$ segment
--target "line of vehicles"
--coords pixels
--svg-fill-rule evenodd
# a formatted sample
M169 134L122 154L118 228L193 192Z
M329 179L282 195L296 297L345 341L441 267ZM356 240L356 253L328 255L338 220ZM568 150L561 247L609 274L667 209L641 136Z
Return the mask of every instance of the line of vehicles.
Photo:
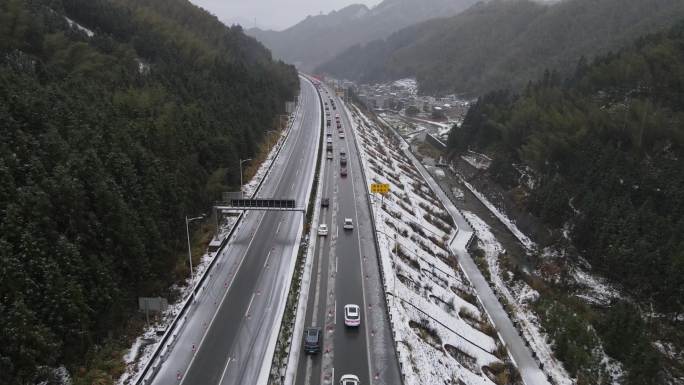
M304 335L304 351L309 354L316 354L320 353L323 341L323 337L322 328L313 326L306 329ZM324 104L326 120L326 156L327 160L333 160L334 156L334 152L332 128L332 120L330 109L334 111L337 109L334 99L330 96ZM358 328L361 323L361 308L356 304L345 304L343 308L344 320L345 327L354 328ZM339 385L360 385L360 381L358 376L351 374L345 374L340 377ZM340 165L340 177L346 177L348 173L347 168L347 155L345 150L341 149L339 153ZM335 113L335 125L337 129L339 139L344 139L345 135L339 113ZM342 228L346 231L353 231L354 225L352 218L344 217ZM320 223L317 232L319 236L324 237L328 235L329 229L327 223ZM330 204L330 198L324 196L321 201L322 208L328 208ZM321 88L327 93L327 89Z

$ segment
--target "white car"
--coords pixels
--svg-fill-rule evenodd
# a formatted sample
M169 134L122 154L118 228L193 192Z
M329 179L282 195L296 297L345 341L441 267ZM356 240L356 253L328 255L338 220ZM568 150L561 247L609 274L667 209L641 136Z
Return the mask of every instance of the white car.
M327 236L328 234L328 228L326 224L319 224L318 231L318 235L323 236Z
M353 230L354 226L353 227L353 222L351 218L345 218L343 228L346 230Z
M344 321L346 326L357 327L360 325L361 319L360 309L358 305L352 304L348 304L344 306Z
M360 381L358 377L354 375L350 374L345 374L347 375L343 375L340 379L340 385L360 385Z

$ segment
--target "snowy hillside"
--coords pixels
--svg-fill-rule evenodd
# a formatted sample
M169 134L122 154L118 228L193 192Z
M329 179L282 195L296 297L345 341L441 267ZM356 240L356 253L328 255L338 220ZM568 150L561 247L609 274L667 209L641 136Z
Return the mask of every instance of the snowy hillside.
M351 112L356 139L359 147L367 183L389 183L391 192L383 196L373 196L372 207L380 247L382 271L395 342L406 384L512 384L520 381L517 369L507 361L507 352L497 339L497 334L480 305L473 288L446 246L456 233L452 219L408 158L401 152L395 138L355 109Z

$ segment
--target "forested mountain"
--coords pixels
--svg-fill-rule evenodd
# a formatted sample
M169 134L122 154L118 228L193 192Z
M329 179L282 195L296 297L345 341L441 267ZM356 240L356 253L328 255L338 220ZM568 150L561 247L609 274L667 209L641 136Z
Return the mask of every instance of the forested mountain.
M497 91L482 97L469 111L462 126L452 129L448 143L450 152L456 155L469 148L484 152L495 158L488 174L508 189L520 189L518 169L530 168L536 182L521 203L552 228L567 229L576 249L599 272L621 286L630 297L645 303L644 310L650 314L665 314L667 319L677 319L684 311L684 63L684 21L669 31L641 38L624 50L598 58L589 65L581 59L574 75L564 82L557 73L548 73L538 82L530 84L518 95L508 91ZM611 355L633 361L627 367L644 367L651 364L636 352L621 331L615 329L613 337L621 339L623 347L606 346ZM661 383L656 379L632 383Z
M227 28L212 16L184 0L4 0L0 5L0 240L0 384L29 384L45 380L49 368L64 364L75 377L76 384L106 383L87 372L102 343L121 335L137 306L137 297L161 294L183 271L174 271L185 238L183 217L205 211L221 189L238 188L238 158L251 156L287 100L292 100L299 88L295 68L272 60L269 51L237 27Z
M317 71L338 77L367 82L394 80L405 77L416 77L422 92L433 94L463 93L476 96L491 90L510 87L517 88L542 75L545 69L552 68L569 75L577 63L577 59L583 55L588 57L622 47L643 34L654 32L671 25L684 15L684 3L680 0L569 0L547 5L528 0L494 0L487 3L480 3L451 18L430 20L401 30L382 40L377 40L364 45L356 45L319 67Z
M251 29L246 32L255 37L273 51L274 55L305 70L309 71L355 44L363 44L372 40L384 38L393 32L405 27L433 18L454 15L474 4L477 0L385 0L371 9L359 4L353 5L326 15L310 16L301 22L283 31L265 31L258 29Z

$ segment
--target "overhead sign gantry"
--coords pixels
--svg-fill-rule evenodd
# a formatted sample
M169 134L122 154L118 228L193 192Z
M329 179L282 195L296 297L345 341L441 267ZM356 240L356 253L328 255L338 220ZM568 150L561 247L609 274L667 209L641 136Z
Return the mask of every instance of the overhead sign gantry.
M305 211L305 209L296 207L296 202L292 199L231 199L225 202L216 203L215 208L220 211L252 210L263 211Z

